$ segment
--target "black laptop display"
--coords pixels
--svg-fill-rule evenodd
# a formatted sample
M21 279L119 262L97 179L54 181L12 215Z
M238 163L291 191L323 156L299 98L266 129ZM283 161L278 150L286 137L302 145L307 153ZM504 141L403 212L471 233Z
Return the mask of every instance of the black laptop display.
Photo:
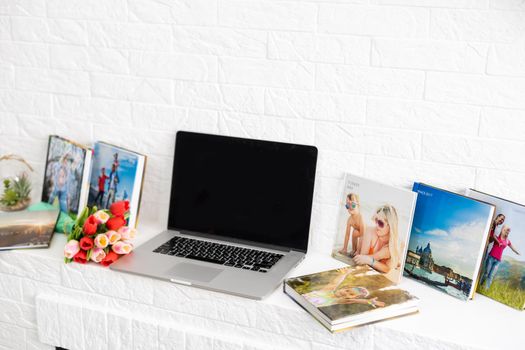
M177 132L168 225L171 230L196 232L223 239L238 240L289 248L303 252L307 250L316 166L317 152L316 147L186 132Z

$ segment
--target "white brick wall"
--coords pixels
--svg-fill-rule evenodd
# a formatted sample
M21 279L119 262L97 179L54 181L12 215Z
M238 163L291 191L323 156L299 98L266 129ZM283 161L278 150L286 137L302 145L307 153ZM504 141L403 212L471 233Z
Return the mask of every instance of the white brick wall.
M174 133L182 129L314 144L319 147L319 194L315 203L312 248L322 250L330 246L333 212L343 171L351 171L397 185L409 186L413 180L426 181L459 191L471 186L525 202L524 192L509 190L522 187L520 176L524 173L525 125L525 7L521 0L335 0L287 1L265 0L182 0L164 1L142 0L4 0L0 5L0 153L17 152L29 159L37 169L36 181L41 182L47 134L57 133L88 143L101 138L149 154L142 219L165 223Z
M336 207L343 171L349 171L395 185L409 187L413 181L424 181L458 191L471 186L525 203L525 135L525 4L519 0L96 0L2 0L0 6L0 154L16 152L27 158L36 168L35 198L40 190L47 134L56 133L87 143L101 139L149 154L141 219L165 224L175 132L181 129L313 144L319 147L319 179L313 213L311 249L328 252L336 224ZM16 309L8 315L26 311Z

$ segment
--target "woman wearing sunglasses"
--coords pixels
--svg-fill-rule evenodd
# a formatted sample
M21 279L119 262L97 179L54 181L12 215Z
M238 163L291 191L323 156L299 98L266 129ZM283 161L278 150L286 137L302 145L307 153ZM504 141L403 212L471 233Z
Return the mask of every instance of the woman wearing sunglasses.
M369 265L380 272L387 273L398 267L399 261L398 222L398 216L395 208L390 205L383 205L377 209L372 219L376 226L367 229L363 237L360 254L355 256L353 260L356 264Z
M344 241L343 248L338 252L344 255L348 255L352 258L359 250L359 239L363 234L365 230L365 225L359 208L360 204L358 195L354 193L347 194L345 206L349 214L349 217L347 221ZM349 255L347 251L350 236L351 234L352 240L351 251Z

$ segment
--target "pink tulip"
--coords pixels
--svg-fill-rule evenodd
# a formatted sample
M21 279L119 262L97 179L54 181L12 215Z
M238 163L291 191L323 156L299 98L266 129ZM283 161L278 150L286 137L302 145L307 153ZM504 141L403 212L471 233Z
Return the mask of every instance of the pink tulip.
M127 240L134 239L136 235L136 229L126 226L119 228L118 232L121 236L122 241L123 240Z
M69 259L72 259L80 250L79 242L76 240L71 240L69 241L68 241L64 248L64 256Z
M131 243L126 242L122 241L120 241L112 245L112 250L116 253L120 255L123 255L128 254L132 251L133 247Z
M108 237L104 234L98 234L95 238L94 243L96 247L101 248L105 248L108 246L109 242L109 241Z
M96 247L98 248L93 249L91 256L91 260L92 260L97 263L100 263L106 256L104 249L100 248Z
M107 222L110 217L105 211L101 210L98 211L93 214L99 224L103 224Z
M112 245L116 243L121 239L121 235L117 232L112 230L107 232L106 231L106 236L107 236L109 240L109 244Z

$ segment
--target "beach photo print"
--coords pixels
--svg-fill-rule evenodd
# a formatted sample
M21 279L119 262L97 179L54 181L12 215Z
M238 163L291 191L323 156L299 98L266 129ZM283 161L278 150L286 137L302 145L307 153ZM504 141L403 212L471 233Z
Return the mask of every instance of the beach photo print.
M412 220L417 194L411 191L397 188L353 175L346 174L344 189L340 199L339 208L339 224L332 255L336 259L351 265L367 265L382 273L394 283L398 283L402 275L402 267L404 262L409 232Z

